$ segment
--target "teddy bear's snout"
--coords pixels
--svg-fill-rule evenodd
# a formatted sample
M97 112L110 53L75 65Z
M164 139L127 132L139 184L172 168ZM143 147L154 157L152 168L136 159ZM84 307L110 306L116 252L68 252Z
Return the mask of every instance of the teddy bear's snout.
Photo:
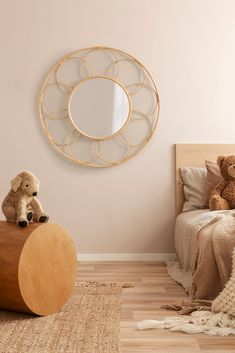
M37 196L37 192L33 192L32 194L33 196Z
M233 178L235 178L235 164L231 165L228 169L228 174Z

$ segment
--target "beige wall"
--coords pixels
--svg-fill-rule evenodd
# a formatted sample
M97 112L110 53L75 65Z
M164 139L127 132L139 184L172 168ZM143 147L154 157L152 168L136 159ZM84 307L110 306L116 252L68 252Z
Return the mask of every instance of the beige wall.
M37 0L1 0L0 37L1 49L0 64L0 100L1 116L0 137L1 145L0 154L1 166L0 199L8 192L10 179L21 170L27 169L35 173L41 180L41 190L40 199L51 217L51 221L59 223L69 230L75 240L79 253L165 253L173 251L174 196L174 183L173 144L178 142L185 143L213 142L234 143L235 105L234 93L235 75L235 1L223 0ZM145 64L155 78L160 94L161 104L160 121L154 138L139 155L121 166L103 170L83 169L69 163L52 150L43 135L38 119L37 96L42 81L49 68L62 56L77 49L95 45L104 45L119 48L133 55Z

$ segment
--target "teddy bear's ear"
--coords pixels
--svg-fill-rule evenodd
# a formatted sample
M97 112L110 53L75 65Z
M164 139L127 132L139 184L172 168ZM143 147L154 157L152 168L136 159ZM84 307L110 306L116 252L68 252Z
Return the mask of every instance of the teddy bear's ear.
M21 183L22 179L20 176L16 176L11 182L11 188L15 193L19 187Z
M225 161L227 157L222 155L220 155L219 157L218 155L217 162L218 166L221 167L224 162Z

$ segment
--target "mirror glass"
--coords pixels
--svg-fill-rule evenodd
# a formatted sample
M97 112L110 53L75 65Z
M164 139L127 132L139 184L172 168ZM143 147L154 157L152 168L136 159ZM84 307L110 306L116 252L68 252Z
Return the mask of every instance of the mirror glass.
M108 78L99 78L95 77L87 80L78 85L73 91L70 97L69 110L70 117L76 129L80 131L87 136L99 139L106 137L111 136L120 130L128 120L129 113L130 109L128 96L123 88L116 82Z

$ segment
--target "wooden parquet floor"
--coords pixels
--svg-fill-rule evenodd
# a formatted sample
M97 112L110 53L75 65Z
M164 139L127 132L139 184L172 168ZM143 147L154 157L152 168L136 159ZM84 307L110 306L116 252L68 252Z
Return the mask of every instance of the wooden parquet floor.
M190 353L203 353L210 352L229 353L227 352L235 353L235 336L222 337L212 336L208 336L204 334L187 334L180 332L171 332L168 330L156 330L138 331L136 328L136 322L140 320L149 319L160 319L169 316L173 316L178 315L173 311L165 310L160 308L160 305L167 303L173 303L179 299L187 297L182 287L175 283L168 275L164 264L157 262L79 262L79 278L82 282L91 280L109 282L127 282L132 283L133 287L124 289L122 299L120 327L121 341L121 353L171 353L175 352Z

